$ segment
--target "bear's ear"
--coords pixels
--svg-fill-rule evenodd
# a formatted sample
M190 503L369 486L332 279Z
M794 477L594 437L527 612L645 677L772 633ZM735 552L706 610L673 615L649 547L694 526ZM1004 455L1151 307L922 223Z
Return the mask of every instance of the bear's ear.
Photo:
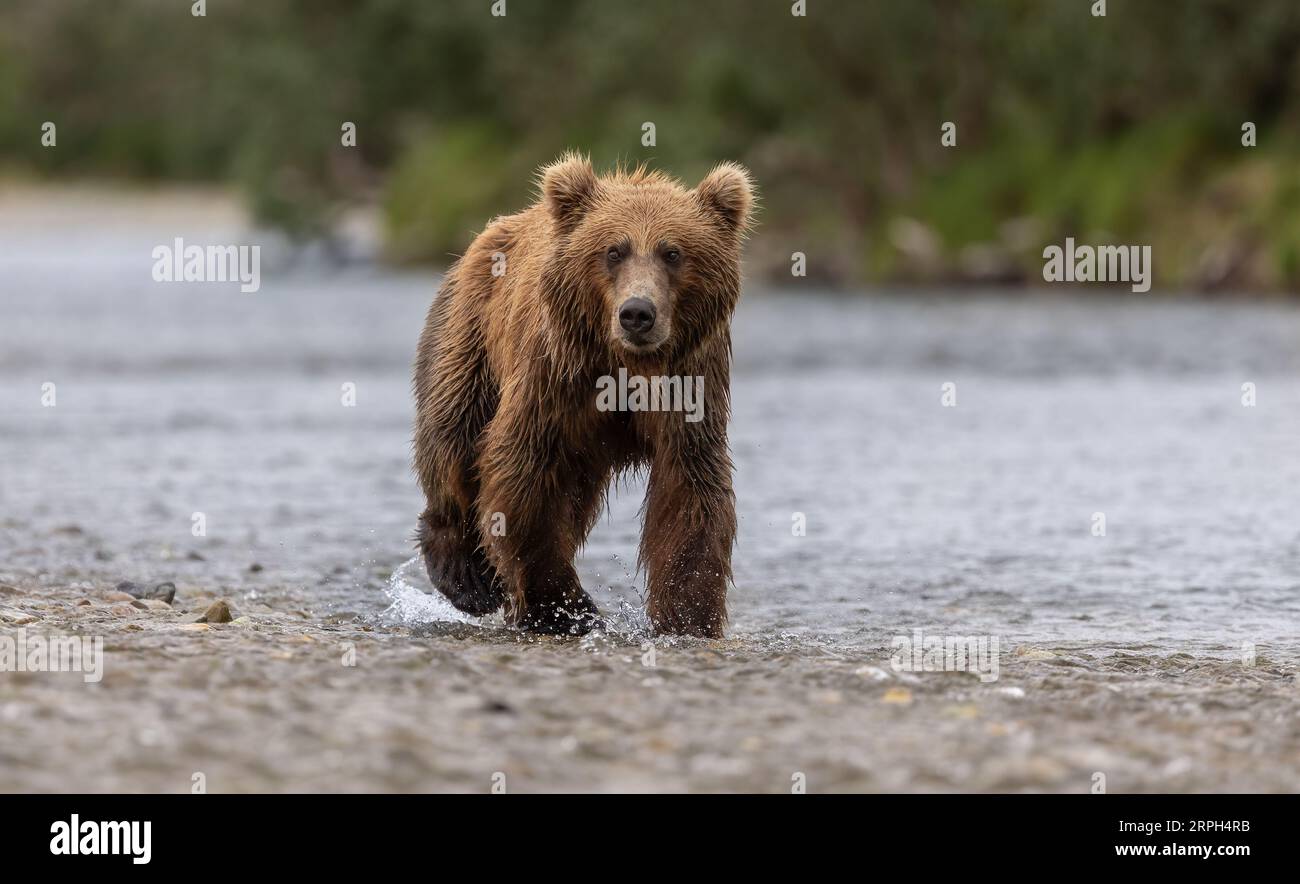
M547 209L565 231L572 230L593 201L598 183L589 159L575 152L567 152L553 163L542 168L540 175L542 196Z
M701 182L695 190L696 197L707 210L717 215L729 229L741 232L747 229L753 202L753 184L749 172L739 164L724 162L715 167Z

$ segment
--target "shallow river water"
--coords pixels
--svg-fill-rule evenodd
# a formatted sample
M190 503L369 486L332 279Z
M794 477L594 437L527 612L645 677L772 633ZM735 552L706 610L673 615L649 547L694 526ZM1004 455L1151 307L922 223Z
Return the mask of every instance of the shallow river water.
M733 445L740 527L735 559L734 632L746 635L803 634L852 643L879 632L920 626L1012 637L1147 642L1173 650L1234 648L1243 641L1282 643L1300 632L1300 311L1282 307L989 296L836 299L811 293L750 292L736 317ZM409 465L411 355L434 279L361 274L275 279L254 295L226 287L142 284L72 269L60 286L10 277L0 335L0 435L6 450L1 471L10 565L78 569L77 558L44 561L21 540L75 526L88 534L81 551L90 563L104 546L132 557L122 579L205 577L243 581L256 563L256 582L323 612L379 613L387 606L386 575L412 555L409 536L421 503ZM619 487L583 555L583 576L606 610L637 601L635 568L640 481ZM44 383L54 383L55 407L41 405ZM1255 384L1255 406L1242 405L1245 383ZM355 407L344 406L344 384L355 384ZM194 513L203 513L206 535L194 537ZM952 384L956 406L944 405L944 384ZM180 558L174 570L155 563L169 554Z

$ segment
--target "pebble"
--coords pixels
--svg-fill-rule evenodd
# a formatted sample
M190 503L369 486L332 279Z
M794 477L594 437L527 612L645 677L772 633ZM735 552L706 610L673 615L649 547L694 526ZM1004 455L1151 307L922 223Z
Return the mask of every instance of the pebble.
M889 674L879 667L866 665L855 670L854 674L872 681L883 681L889 679Z
M151 588L129 581L118 584L117 591L138 599L153 599L160 600L170 605L174 599L176 592L175 584L169 581L156 584Z
M911 691L905 688L895 688L888 689L881 698L881 702L888 704L907 705L911 704L913 699Z
M182 630L194 632L202 632L211 630L211 626L205 623L189 623L180 627Z
M235 619L228 603L224 600L218 600L210 605L202 615L194 622L199 624L218 623L230 623Z
M1029 646L1020 646L1014 652L1015 656L1022 659L1034 661L1037 660L1043 660L1056 659L1058 655L1050 651L1040 648Z
M0 619L6 623L21 626L37 622L38 618L17 609L0 609Z

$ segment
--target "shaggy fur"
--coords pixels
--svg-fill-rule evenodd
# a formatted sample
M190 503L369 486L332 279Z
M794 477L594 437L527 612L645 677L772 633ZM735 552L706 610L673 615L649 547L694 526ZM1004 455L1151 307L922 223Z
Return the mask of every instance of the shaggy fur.
M740 251L754 202L749 174L734 164L720 164L692 191L660 172L620 169L599 178L585 158L570 154L540 171L540 201L521 213L493 220L449 271L428 315L415 364L416 426L413 461L428 502L416 532L430 578L458 609L479 615L504 607L507 622L536 632L583 632L594 624L598 609L581 586L572 562L601 511L610 481L623 471L650 467L639 564L648 574L648 614L656 632L721 637L726 618L725 599L736 527L727 427L729 416L730 320L740 292ZM621 366L630 374L704 377L704 417L688 423L681 412L601 412L596 408L597 378L617 375ZM658 317L649 342L629 342L618 325L619 308L630 297L644 298L656 306Z

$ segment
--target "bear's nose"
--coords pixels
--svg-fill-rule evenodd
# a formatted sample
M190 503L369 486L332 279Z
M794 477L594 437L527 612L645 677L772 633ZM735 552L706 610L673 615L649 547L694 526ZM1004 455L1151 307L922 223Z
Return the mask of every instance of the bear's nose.
M656 317L656 311L653 303L646 299L637 297L633 297L625 301L622 305L619 312L619 322L623 329L633 334L643 334L653 327Z

